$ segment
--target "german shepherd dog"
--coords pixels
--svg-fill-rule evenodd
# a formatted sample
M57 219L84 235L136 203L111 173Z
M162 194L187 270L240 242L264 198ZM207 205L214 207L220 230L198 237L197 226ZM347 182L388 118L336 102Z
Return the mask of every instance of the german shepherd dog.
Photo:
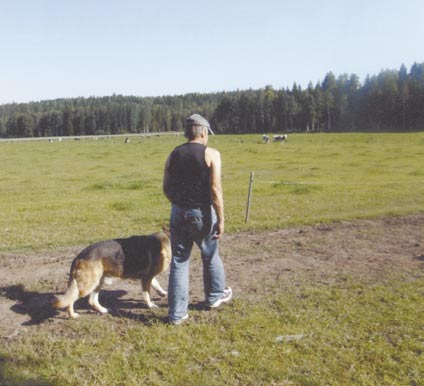
M164 231L144 236L133 236L128 238L116 239L98 242L89 246L80 252L72 262L67 289L63 295L56 297L53 303L54 308L67 308L69 316L74 319L79 316L74 310L74 303L77 299L89 295L89 304L100 313L108 313L107 309L100 305L98 297L103 284L109 278L117 277L122 278L141 279L143 298L149 308L158 308L150 299L150 287L152 286L160 296L166 296L167 292L161 287L155 276L169 268L172 253L168 235Z

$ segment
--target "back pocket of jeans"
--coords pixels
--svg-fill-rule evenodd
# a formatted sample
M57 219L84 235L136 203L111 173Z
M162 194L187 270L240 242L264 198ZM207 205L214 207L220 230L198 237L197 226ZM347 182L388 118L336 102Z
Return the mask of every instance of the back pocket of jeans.
M201 237L202 233L203 225L203 218L198 216L187 216L185 217L187 229L193 239L200 237Z

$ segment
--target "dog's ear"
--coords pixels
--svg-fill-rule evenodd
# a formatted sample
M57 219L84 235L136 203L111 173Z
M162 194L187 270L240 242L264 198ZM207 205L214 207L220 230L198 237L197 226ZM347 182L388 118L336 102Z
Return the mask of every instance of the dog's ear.
M170 236L170 227L168 225L163 223L162 226L162 230L169 238Z

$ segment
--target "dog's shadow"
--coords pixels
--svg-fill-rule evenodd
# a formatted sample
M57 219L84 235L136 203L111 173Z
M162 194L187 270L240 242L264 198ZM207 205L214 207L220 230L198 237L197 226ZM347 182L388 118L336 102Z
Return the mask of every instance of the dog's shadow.
M69 318L66 311L55 309L52 304L57 294L50 292L46 293L26 290L23 284L19 284L4 287L0 287L0 296L16 302L11 308L12 311L19 314L28 316L29 320L23 323L24 326L38 325L49 319L57 317L63 319ZM127 294L127 291L121 290L103 290L100 293L99 299L102 305L108 308L110 315L116 317L122 317L141 322L145 324L151 324L153 320L160 320L165 319L152 315L146 315L133 311L142 309L148 310L147 306L139 300L131 299L120 299ZM74 308L78 311L83 310L87 313L98 313L90 307L86 298L81 298L75 302ZM167 307L160 304L159 307Z
M24 285L20 284L3 287L0 287L0 296L16 302L11 308L12 311L19 314L28 315L31 319L23 323L23 325L36 325L41 323L48 319L53 317L59 314L58 310L54 309L51 305L55 295L54 293L42 293L34 291L29 291L25 289Z
M121 290L102 290L99 294L99 303L108 309L110 315L114 317L124 318L140 322L144 324L151 324L156 321L165 322L166 318L155 314L155 309L151 309L139 299L128 298L120 299L127 294L127 291ZM84 299L80 299L74 305L80 309L84 308ZM152 298L152 299L157 305L159 309L168 307L166 305L156 303L159 298ZM88 302L85 302L85 307L90 310L93 310L88 304ZM146 314L145 312L140 313L139 310L146 311L151 311Z

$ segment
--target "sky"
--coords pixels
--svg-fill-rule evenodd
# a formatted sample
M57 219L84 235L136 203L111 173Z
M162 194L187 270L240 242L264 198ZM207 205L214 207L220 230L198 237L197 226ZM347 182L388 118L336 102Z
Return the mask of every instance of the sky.
M367 75L376 75L384 69L398 70L403 63L409 70L414 62L424 63L424 1L418 0L198 0L0 0L0 104L32 102L49 99L116 95L133 95L142 97L257 89L270 85L276 89L291 88L295 83L303 87L321 82L330 70L336 75L357 74L362 82Z

